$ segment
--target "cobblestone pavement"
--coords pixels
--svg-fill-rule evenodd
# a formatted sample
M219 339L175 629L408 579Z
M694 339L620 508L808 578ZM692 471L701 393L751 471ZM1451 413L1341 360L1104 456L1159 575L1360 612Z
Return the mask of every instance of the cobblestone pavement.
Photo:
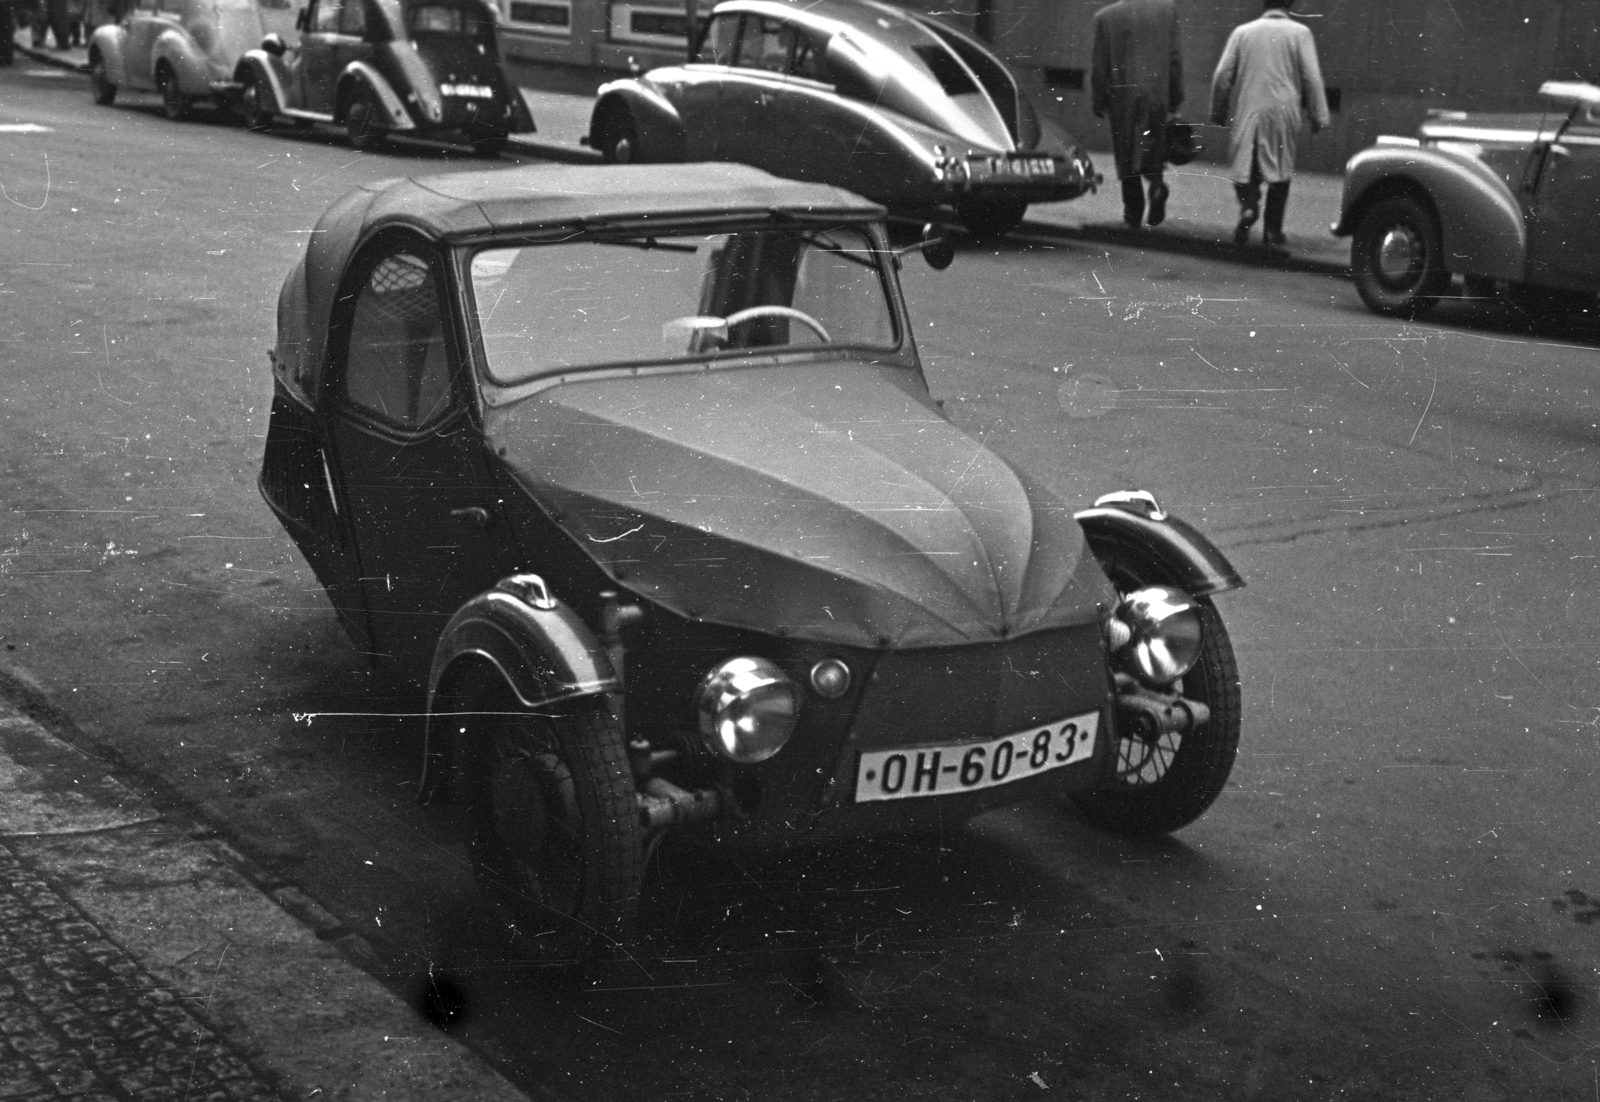
M60 894L10 847L0 840L0 1100L7 1102L239 1102L280 1102L264 1075L205 1024L203 1011L178 999Z

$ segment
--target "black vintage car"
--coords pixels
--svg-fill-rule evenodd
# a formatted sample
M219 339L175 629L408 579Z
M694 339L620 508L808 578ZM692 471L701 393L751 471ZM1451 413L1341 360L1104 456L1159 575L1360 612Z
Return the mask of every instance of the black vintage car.
M428 693L427 794L466 803L484 881L519 909L519 929L555 928L580 940L625 924L636 902L646 843L667 830L693 831L721 845L778 846L868 832L933 830L1005 803L1071 795L1092 822L1122 832L1170 832L1200 816L1226 784L1239 735L1240 693L1229 639L1210 597L1242 582L1216 547L1141 491L1117 492L1076 513L951 423L928 393L879 207L832 187L782 181L742 165L518 169L392 181L353 191L326 212L280 294L274 397L260 489L323 583L356 646Z
M870 0L723 0L711 12L685 65L669 66L600 87L587 141L613 162L724 160L746 163L784 177L830 183L874 199L901 213L935 216L950 207L975 234L1004 234L1020 223L1030 203L1074 198L1097 187L1099 176L1074 138L1040 115L1015 76L986 45L935 17Z
M300 43L290 48L279 35L270 35L238 63L239 109L248 125L263 129L281 117L300 123L325 122L344 126L355 149L371 149L393 134L465 141L482 155L498 155L510 134L534 131L534 122L519 89L507 78L500 63L494 10L482 0L314 0L297 15Z

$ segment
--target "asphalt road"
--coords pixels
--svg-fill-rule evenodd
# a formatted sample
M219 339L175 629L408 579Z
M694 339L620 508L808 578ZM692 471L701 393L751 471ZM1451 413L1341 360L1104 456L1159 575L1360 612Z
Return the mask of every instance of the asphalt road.
M1594 499L1600 340L1593 332L1522 332L1498 306L1454 307L1423 325L1374 319L1341 281L1062 240L966 250L944 274L908 260L904 274L932 387L957 422L1073 500L1138 485L1218 539L1250 583L1219 601L1240 658L1246 713L1235 780L1208 815L1172 841L1135 845L1098 835L1055 806L995 813L931 845L872 844L761 862L673 853L652 889L647 941L574 982L541 972L485 928L449 812L416 807L417 702L398 698L354 656L310 573L253 488L266 422L276 291L322 208L354 183L412 172L478 170L483 163L434 151L358 155L331 136L247 133L223 121L169 124L150 106L91 107L83 79L18 64L0 85L0 643L48 684L91 741L161 798L187 803L375 943L386 983L410 992L430 969L451 975L466 1000L460 1034L530 1093L550 1087L579 1098L1168 1098L1588 1099L1596 1096L1599 710Z

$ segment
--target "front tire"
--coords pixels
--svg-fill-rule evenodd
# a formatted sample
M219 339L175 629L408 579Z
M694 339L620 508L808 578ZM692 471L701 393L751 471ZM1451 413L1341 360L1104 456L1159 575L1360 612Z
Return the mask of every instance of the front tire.
M263 130L269 128L274 121L274 116L265 106L260 82L254 74L247 73L243 79L237 110L246 128L253 130Z
M1195 600L1204 633L1200 659L1175 687L1185 697L1205 703L1212 714L1205 725L1185 735L1167 734L1150 743L1127 732L1119 732L1112 775L1101 788L1073 798L1084 818L1093 825L1117 834L1136 836L1160 835L1178 830L1198 819L1224 790L1235 759L1240 732L1241 696L1236 662L1223 621L1209 598Z
M478 881L513 935L526 935L546 958L579 959L626 936L637 909L642 870L642 828L637 799L621 731L609 714L593 702L536 712L519 707L507 691L481 692L468 707L470 750L474 766L470 812L474 823L474 866Z
M376 150L384 141L386 134L377 121L381 114L381 110L375 99L374 93L368 88L362 87L355 92L345 110L344 117L349 142L353 149L364 152Z
M167 63L163 62L157 69L156 78L164 113L170 121L185 121L193 115L193 101L182 90L177 75Z
M107 69L103 55L96 53L91 59L89 76L93 101L96 105L109 106L114 102L117 92L117 86L109 80Z
M1358 294L1373 312L1389 316L1412 317L1434 305L1449 287L1450 275L1443 263L1440 227L1436 215L1426 203L1411 195L1397 195L1377 202L1361 217L1353 236L1351 265Z
M605 163L620 164L636 163L640 160L637 127L630 112L625 108L612 108L605 116L599 129L597 147Z

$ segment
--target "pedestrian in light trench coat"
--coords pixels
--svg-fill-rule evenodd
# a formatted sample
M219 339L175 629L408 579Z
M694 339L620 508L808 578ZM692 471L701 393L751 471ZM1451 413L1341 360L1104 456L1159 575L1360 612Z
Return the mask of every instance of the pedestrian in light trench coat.
M1243 245L1260 213L1261 183L1267 184L1264 238L1268 248L1282 248L1286 240L1282 229L1301 124L1308 118L1313 134L1329 123L1329 113L1315 45L1310 30L1287 15L1294 0L1265 0L1262 17L1233 29L1214 74L1212 85L1212 121L1220 125L1232 121L1230 145L1230 174L1241 209L1233 240Z
M1144 219L1146 207L1145 184L1149 192L1149 226L1161 224L1169 191L1162 177L1167 155L1166 120L1182 103L1183 89L1178 17L1174 0L1119 0L1094 14L1091 80L1092 109L1098 118L1109 115L1113 150L1123 198L1125 223L1136 229Z

